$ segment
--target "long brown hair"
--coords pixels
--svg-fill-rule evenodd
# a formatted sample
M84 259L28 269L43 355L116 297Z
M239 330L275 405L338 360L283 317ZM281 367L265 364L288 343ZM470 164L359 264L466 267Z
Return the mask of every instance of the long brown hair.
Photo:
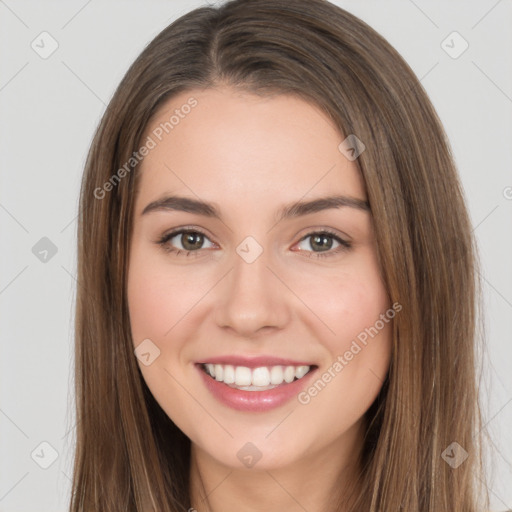
M400 303L404 309L393 321L393 345L390 369L378 397L368 412L359 491L351 511L474 512L487 508L487 497L479 485L482 473L475 339L478 284L471 228L449 146L439 120L421 84L399 54L375 31L348 12L323 0L233 0L219 7L196 8L167 27L146 47L127 72L109 104L94 137L87 160L81 189L78 232L78 280L76 322L76 449L71 502L71 511L186 511L189 507L190 441L165 414L146 387L133 353L126 290L133 208L138 177L136 153L146 126L162 104L181 91L227 85L259 95L293 94L318 105L340 130L340 140L353 133L367 146L356 162L365 182L375 230L382 273L391 301ZM460 464L450 464L450 457L464 458Z

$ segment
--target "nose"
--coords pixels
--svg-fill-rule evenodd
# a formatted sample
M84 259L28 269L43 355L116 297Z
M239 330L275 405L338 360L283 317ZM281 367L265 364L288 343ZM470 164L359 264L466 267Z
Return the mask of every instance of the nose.
M290 312L289 296L290 292L278 277L279 272L271 265L269 254L265 250L255 261L249 262L237 253L234 254L231 270L217 289L216 314L216 322L218 326L235 334L239 337L251 338L264 332L283 329L291 317Z

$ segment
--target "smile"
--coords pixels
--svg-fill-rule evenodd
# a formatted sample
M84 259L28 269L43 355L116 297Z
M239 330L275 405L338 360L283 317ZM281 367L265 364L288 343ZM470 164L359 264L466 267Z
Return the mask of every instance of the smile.
M208 363L196 363L195 365L205 386L212 396L220 403L232 409L249 412L265 412L283 405L295 397L306 388L318 369L317 365L298 365L246 366L239 366L232 364Z
M202 366L204 371L218 382L222 382L230 387L247 391L261 391L275 388L284 382L289 383L302 378L310 371L311 367L307 365L293 366L286 366L278 365L269 367L265 366L253 368L242 366L227 365L207 363Z

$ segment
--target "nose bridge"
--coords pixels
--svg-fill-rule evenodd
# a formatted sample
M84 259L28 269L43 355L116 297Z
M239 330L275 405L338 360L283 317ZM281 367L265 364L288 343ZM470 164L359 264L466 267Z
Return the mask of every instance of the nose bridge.
M236 248L232 261L232 269L226 277L226 281L221 292L222 296L218 302L217 321L220 326L230 327L241 335L250 336L263 327L281 327L286 323L288 316L287 311L285 290L281 290L282 285L269 268L273 268L271 253L252 237L246 237Z
M236 255L233 259L233 269L231 278L232 282L232 291L243 296L251 296L255 293L259 294L266 291L270 291L271 285L269 282L272 275L268 268L271 264L271 258L268 251L255 246L254 242L242 242L236 249Z

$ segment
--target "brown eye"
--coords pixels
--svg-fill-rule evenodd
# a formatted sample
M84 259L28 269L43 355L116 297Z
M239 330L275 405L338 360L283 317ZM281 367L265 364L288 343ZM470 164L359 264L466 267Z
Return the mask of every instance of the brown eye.
M193 250L200 249L204 242L204 237L201 233L193 232L185 232L181 234L180 241L182 245L184 250Z
M158 242L162 246L168 251L181 253L181 251L198 252L202 249L206 248L210 248L215 245L210 241L206 235L196 230L188 230L182 229L180 230L176 230L163 236ZM205 242L210 244L205 247Z
M300 251L311 252L313 256L327 256L334 255L351 248L351 243L330 232L323 231L311 233L306 236L300 241L298 246Z
M329 250L332 246L334 241L332 236L323 234L318 234L310 236L310 244L311 248L317 250L322 251Z

